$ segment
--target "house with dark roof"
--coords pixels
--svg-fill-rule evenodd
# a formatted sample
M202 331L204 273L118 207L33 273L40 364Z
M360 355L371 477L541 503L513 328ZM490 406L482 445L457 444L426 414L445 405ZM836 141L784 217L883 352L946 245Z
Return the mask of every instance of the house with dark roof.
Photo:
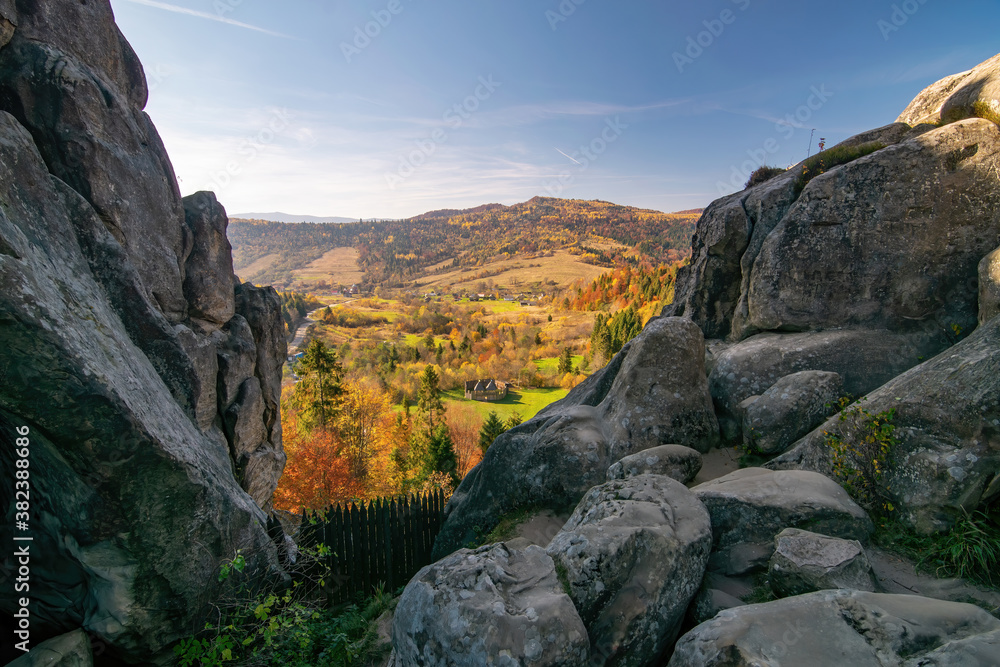
M471 400L491 402L501 400L507 396L507 384L491 379L482 380L468 381L465 384L465 398Z

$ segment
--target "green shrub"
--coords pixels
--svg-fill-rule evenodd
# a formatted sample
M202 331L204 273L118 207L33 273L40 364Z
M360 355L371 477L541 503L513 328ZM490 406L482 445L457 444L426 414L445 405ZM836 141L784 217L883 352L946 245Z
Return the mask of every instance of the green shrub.
M886 519L894 510L889 480L895 463L895 451L898 441L895 437L895 408L875 414L856 403L841 410L839 420L847 426L838 434L825 433L827 446L831 447L834 476L852 498L876 519Z
M811 180L817 176L833 168L849 163L886 147L885 143L877 142L870 142L852 146L836 146L813 156L802 162L802 171L796 183L796 197L800 194Z
M376 659L388 652L388 646L380 642L377 633L377 620L382 613L394 607L395 599L378 588L374 597L362 604L330 609L326 607L324 590L330 573L324 563L328 550L321 545L314 549L301 549L294 584L281 590L279 583L253 592L244 576L245 560L239 552L221 567L220 582L234 577L236 592L218 604L215 623L207 623L202 632L182 640L174 649L180 667L236 665L254 666L281 665L285 667L344 667Z
M772 179L777 176L786 172L787 170L779 167L764 165L753 171L745 185L745 189L748 189Z
M987 103L983 101L978 101L973 104L971 111L961 108L954 108L942 117L938 125L943 126L973 117L986 119L1000 126L1000 112L993 108Z

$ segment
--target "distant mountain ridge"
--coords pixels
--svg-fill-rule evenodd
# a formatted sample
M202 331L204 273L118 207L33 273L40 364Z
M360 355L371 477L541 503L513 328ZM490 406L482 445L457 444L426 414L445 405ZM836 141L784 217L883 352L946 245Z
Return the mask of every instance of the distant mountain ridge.
M304 223L327 224L342 224L358 222L360 218L338 217L322 217L303 215L290 214L279 212L272 212L266 213L254 212L252 213L240 213L230 214L229 217L236 219L259 220L283 223Z
M609 267L644 262L655 264L675 262L690 254L690 241L699 215L693 213L673 214L604 202L536 197L529 201L509 206L493 203L462 210L446 209L433 211L405 220L372 221L335 224L281 223L230 217L228 236L233 248L234 265L241 278L262 284L289 284L293 274L337 248L354 248L358 251L357 267L363 272L365 284L401 287L427 275L427 271L467 270L482 273L492 271L484 265L517 256L528 262L531 257L563 250L594 266Z

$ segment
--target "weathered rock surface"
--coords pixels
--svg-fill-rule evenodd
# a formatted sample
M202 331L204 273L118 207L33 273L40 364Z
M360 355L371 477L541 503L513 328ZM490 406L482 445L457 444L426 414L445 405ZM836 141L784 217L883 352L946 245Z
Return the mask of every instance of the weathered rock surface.
M808 665L816 667L839 667L846 665L869 667L961 664L982 666L995 664L998 656L996 638L1000 621L973 605L939 601L920 597L839 590L820 592L788 598L774 602L730 609L693 629L681 638L669 663L669 667L750 667L754 665ZM971 662L953 662L961 655L973 658Z
M175 324L186 316L182 262L189 239L185 239L183 210L176 179L156 130L142 109L148 92L140 62L114 23L110 2L101 1L85 3L62 1L17 4L16 30L9 44L0 51L0 108L12 114L31 134L50 172L83 196L92 206L139 272L143 283L161 311Z
M623 479L646 474L662 475L686 484L696 477L702 466L702 456L698 451L678 445L661 445L623 458L608 469L607 476L608 481Z
M732 316L739 298L740 260L748 245L753 228L742 203L746 193L738 193L715 201L706 209L698 223L692 242L692 262L680 269L677 278L677 291L674 302L665 309L665 314L688 317L701 327L706 338L727 338L732 324Z
M739 574L765 566L773 553L775 536L786 528L805 528L827 535L867 542L874 527L867 515L840 486L825 476L812 472L795 470L776 473L758 468L747 468L690 489L706 507L711 515L714 544L710 568L728 574Z
M895 436L901 443L895 448L897 468L888 481L900 516L922 533L948 529L963 510L970 511L1000 494L1000 353L1000 318L993 318L967 338L938 356L901 375L870 394L863 407L873 415L895 409ZM806 469L827 473L831 471L830 449L825 443L827 431L848 439L865 424L834 417L803 438L794 448L767 465L771 469Z
M823 422L831 414L837 411L836 403L843 394L843 383L839 374L821 371L804 371L781 378L743 411L743 431L744 445L754 451L764 454L781 454L797 440Z
M983 258L979 265L979 323L983 324L1000 314L1000 247Z
M45 637L80 628L101 640L115 658L145 665L200 623L205 606L219 593L218 564L241 548L252 571L280 575L264 512L283 464L277 406L284 346L276 294L241 300L225 240L225 210L207 193L188 198L187 216L170 163L152 124L142 110L147 92L140 64L115 25L108 0L84 3L56 0L49 2L0 2L0 13L13 28L0 30L0 96L0 373L0 418L6 438L18 427L29 426L32 440L32 488L42 500L33 505L33 532L32 631ZM239 372L219 364L235 327L253 354ZM0 599L0 611L7 616L13 609L9 596ZM0 532L7 540L14 524L11 515ZM4 443L5 469L11 454Z
M587 663L589 644L587 632L569 596L563 592L552 560L541 547L531 546L523 550L510 549L503 544L494 544L475 550L462 550L421 570L407 586L397 605L393 621L392 636L396 662L401 667L425 666L460 667L471 665L527 665L576 667Z
M91 640L83 630L79 629L72 632L64 634L39 643L26 654L7 664L7 667L90 667L94 664L91 646Z
M688 610L688 618L690 623L698 625L713 618L722 611L746 605L743 601L724 591L718 589L703 587L695 596Z
M569 586L569 592L590 636L592 664L621 665L655 665L677 636L688 604L700 586L712 543L712 530L707 510L681 482L659 475L639 475L628 479L611 481L590 490L547 549Z
M704 343L700 330L686 318L661 318L650 322L640 336L629 343L606 367L573 390L565 399L545 409L532 419L500 436L489 450L482 463L466 476L446 508L446 519L433 551L438 559L475 539L474 526L483 529L496 525L503 512L539 504L556 510L573 507L591 487L604 483L608 467L627 455L664 444L678 444L705 451L718 441L718 430L704 369Z
M183 200L187 230L191 240L191 250L185 261L183 289L188 306L188 316L195 322L204 321L208 330L214 330L226 324L235 314L234 290L236 281L233 269L231 246L226 235L228 220L225 210L217 201L213 193L200 192Z
M947 125L856 160L814 178L764 243L754 264L748 292L749 324L758 331L795 331L850 326L897 331L944 330L954 323L968 330L975 326L978 314L975 284L979 260L995 247L1000 231L1000 195L995 175L1000 167L1000 127L988 120L970 119Z
M743 414L739 404L751 396L760 396L782 378L801 371L824 371L838 373L842 378L844 392L857 396L864 395L935 354L946 346L945 340L937 335L915 334L896 334L886 331L856 330L832 330L828 331L791 334L760 334L719 351L709 380L711 392L717 408L723 435L728 441L740 441Z
M877 589L872 566L862 545L856 540L845 540L789 527L778 534L775 540L775 551L769 563L768 577L771 588L778 597L786 597L830 589L848 589L873 592Z
M899 116L898 121L912 125L923 124L936 124L943 121L949 122L975 116L977 102L1000 114L1000 54L982 63L971 70L944 78L923 90Z

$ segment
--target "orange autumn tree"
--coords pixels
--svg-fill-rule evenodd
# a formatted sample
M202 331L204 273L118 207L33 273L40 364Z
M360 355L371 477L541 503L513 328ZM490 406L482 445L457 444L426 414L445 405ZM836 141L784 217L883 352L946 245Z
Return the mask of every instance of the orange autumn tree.
M325 509L332 504L364 496L364 485L351 474L350 460L345 454L346 447L335 432L318 429L308 433L301 430L298 418L294 411L286 409L283 413L283 440L287 461L285 470L273 497L274 506L278 509L299 513L303 507L313 510Z

